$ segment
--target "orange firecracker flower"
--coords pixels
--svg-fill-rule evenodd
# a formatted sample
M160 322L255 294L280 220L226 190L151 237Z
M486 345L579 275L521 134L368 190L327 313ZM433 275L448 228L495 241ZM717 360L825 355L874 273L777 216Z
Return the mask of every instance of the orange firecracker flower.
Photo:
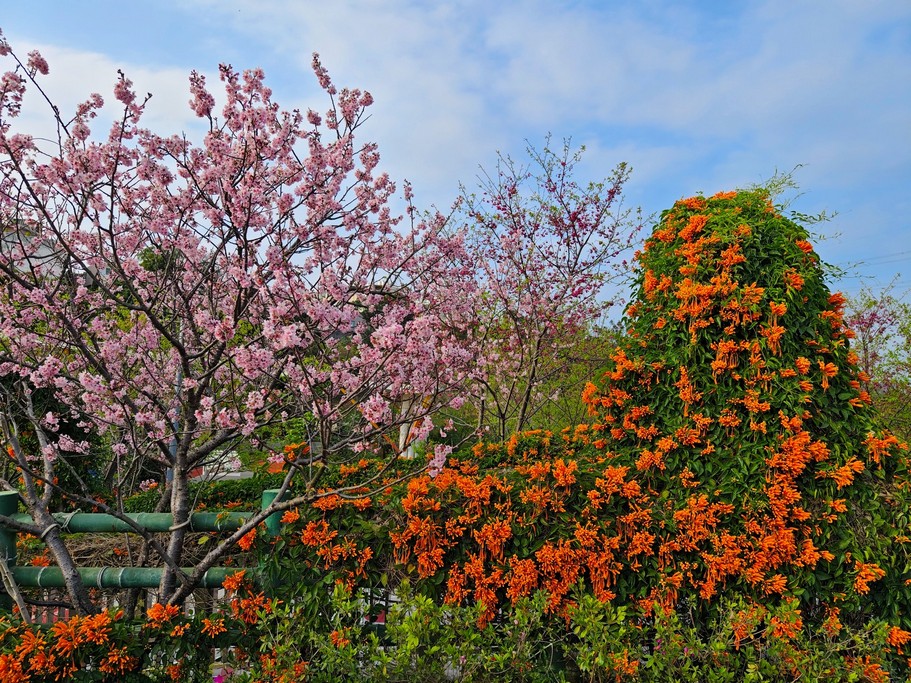
M789 287L799 291L801 290L804 284L804 277L792 269L790 269L784 273L784 278Z
M227 628L225 626L223 617L210 619L205 617L203 620L202 633L214 638L220 634L227 632Z
M244 623L252 625L258 622L260 612L270 612L271 608L269 602L262 593L241 599L236 598L232 600L230 604L234 617L241 619Z
M239 589L243 583L245 573L244 569L225 578L222 584L223 588L227 591L235 591Z
M238 540L237 544L241 549L245 551L249 551L252 547L255 541L257 534L256 528L253 528Z
M821 385L823 390L827 390L829 386L828 379L834 377L838 374L838 367L833 363L826 363L820 360L818 363L820 370L824 376Z
M576 478L573 473L578 470L578 465L576 461L570 460L567 462L562 459L558 459L554 462L553 475L557 484L561 486L569 486L576 482Z
M886 572L874 563L863 563L857 560L855 564L858 571L857 577L855 577L854 586L857 593L861 594L865 594L869 592L869 584L874 582L885 576Z
M770 630L770 636L789 640L795 638L803 627L803 623L800 610L795 608L793 611L794 616L791 618L785 618L774 616L769 620Z
M827 609L827 618L821 625L822 630L829 638L833 638L842 630L843 626L840 621L839 616L841 610L837 607L831 607Z
M350 644L350 639L344 637L343 633L337 630L330 633L330 643L337 648L343 648Z
M177 638L182 637L190 627L190 623L186 623L179 625L175 626L170 633L170 636Z
M281 523L286 524L292 524L298 521L300 517L300 514L296 507L295 508L285 511L281 518Z
M114 649L109 652L108 656L103 659L99 665L99 670L104 673L112 674L122 676L128 672L134 670L138 664L138 658L129 655L126 647Z
M510 568L509 581L507 591L507 597L511 600L513 600L530 595L538 586L539 574L536 568L534 560L530 559L519 559L514 555L510 560Z
M838 489L844 488L852 483L856 474L864 471L865 467L864 462L852 457L841 467L828 473L828 477L834 480Z
M911 632L902 629L897 627L892 627L887 636L887 641L889 645L897 649L898 654L903 654L903 646L911 640Z
M106 612L102 612L95 615L84 617L81 622L79 630L80 634L85 641L100 645L106 644L111 631L111 616Z
M867 439L863 442L875 463L880 464L883 458L889 454L891 448L895 448L903 450L907 450L908 446L902 443L893 435L889 434L882 438L877 438L872 432L867 435Z
M31 561L31 565L37 567L46 567L50 566L51 562L50 558L46 554L42 553L42 554L34 556Z
M675 206L679 205L692 210L703 210L706 206L705 198L698 196L694 196L685 199L681 199L675 202Z
M769 351L775 355L780 354L780 340L787 330L780 325L769 325L771 326L761 328L760 332L762 336L766 337L768 344Z
M147 615L152 626L159 627L173 619L180 612L180 608L175 605L156 603L147 610Z

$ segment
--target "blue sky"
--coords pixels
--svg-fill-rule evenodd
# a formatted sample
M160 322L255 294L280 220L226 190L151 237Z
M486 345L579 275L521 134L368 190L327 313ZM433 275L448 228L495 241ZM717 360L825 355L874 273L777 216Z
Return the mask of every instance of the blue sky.
M196 124L188 108L187 74L192 68L208 74L214 84L219 61L243 68L262 66L281 106L326 109L308 64L316 50L337 84L369 90L377 102L361 136L378 141L385 169L396 179L412 181L419 205L448 207L462 182L471 187L480 165L492 168L498 151L522 158L526 140L539 147L548 132L587 147L582 170L585 179L601 179L621 160L633 166L626 202L655 214L680 197L752 185L801 165L795 176L802 192L790 207L804 213L838 212L818 230L828 236L817 245L824 260L849 270L836 287L853 294L865 283L876 290L898 276L899 291L911 287L911 4L905 0L584 1L394 0L159 0L152 2L0 0L0 28L20 55L39 47L52 66L47 89L67 109L93 91L109 93L119 68L154 98L146 123L160 132L193 131ZM25 121L37 111L27 102Z

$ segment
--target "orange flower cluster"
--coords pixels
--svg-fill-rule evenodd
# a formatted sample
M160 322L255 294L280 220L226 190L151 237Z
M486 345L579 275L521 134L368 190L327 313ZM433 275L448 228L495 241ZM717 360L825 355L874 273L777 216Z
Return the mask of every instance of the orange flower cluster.
M899 441L894 435L888 434L881 438L877 438L875 434L870 432L863 443L867 447L869 455L875 464L880 465L883 461L885 457L896 450L908 451L909 447L908 444Z
M289 668L286 663L280 660L274 652L260 654L259 661L262 668L262 681L268 681L276 683L297 683L308 679L307 672L310 665L308 661L301 660L295 663Z
M258 622L260 617L260 613L267 613L271 611L271 603L263 593L250 593L244 597L237 597L233 599L230 604L233 616L237 619L248 625L252 625Z
M865 563L857 561L855 565L858 573L854 581L854 587L857 593L861 594L865 594L869 592L869 584L879 580L885 576L886 572L875 563Z
M227 632L227 629L224 622L224 618L220 617L215 618L203 618L203 622L202 633L213 638L217 637L219 634Z
M229 592L233 592L239 590L244 585L244 581L246 570L241 570L225 578L222 583L222 587Z
M687 369L684 365L679 368L680 373L680 377L675 385L679 390L678 396L684 405L683 408L684 415L688 414L689 408L692 404L699 401L702 397L702 393L694 390L693 386L689 378Z
M796 618L790 619L784 619L777 616L773 616L770 621L770 636L774 638L792 639L796 637L799 631L803 626L803 622L799 610L795 610L797 614Z
M907 643L911 642L911 632L902 629L897 627L892 627L887 636L887 643L896 649L899 654L904 654L903 648Z
M319 521L312 521L307 524L301 533L300 539L303 545L315 549L315 555L322 560L325 569L336 567L349 560L354 560L354 567L348 570L347 575L350 581L356 576L363 575L366 564L374 556L371 548L359 548L355 540L347 537L339 542L334 542L338 535L338 531L330 527L329 523L324 519Z
M112 640L112 624L122 617L122 612L114 613L105 612L87 616L74 616L68 619L55 622L49 631L34 630L23 624L11 625L0 620L0 640L18 638L18 643L12 652L0 653L0 679L6 683L27 683L33 680L71 680L82 670L84 653L94 646L96 652L104 652L95 660L97 671L119 677L124 677L138 667L138 659L128 653L127 647L118 647Z
M864 471L865 467L864 463L855 457L851 457L845 464L833 470L820 472L818 476L826 476L835 481L839 490L852 484L856 474Z
M180 613L180 608L175 605L156 603L147 609L147 616L149 625L154 628L160 628L169 622Z
M343 632L335 630L330 633L330 641L334 647L341 649L349 645L351 641L345 636Z
M284 511L282 516L280 520L282 524L294 524L300 519L300 515L299 511L295 508Z
M253 528L238 540L237 544L241 549L245 551L249 551L253 547L257 534L257 529Z

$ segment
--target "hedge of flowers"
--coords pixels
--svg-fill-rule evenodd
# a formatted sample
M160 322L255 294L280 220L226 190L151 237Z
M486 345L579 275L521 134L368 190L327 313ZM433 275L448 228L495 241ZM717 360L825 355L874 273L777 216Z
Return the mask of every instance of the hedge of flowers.
M454 454L436 477L418 476L374 499L325 496L310 509L288 511L280 539L249 538L260 546L272 601L242 581L228 611L203 623L150 610L145 628L188 649L161 649L157 660L171 667L190 661L192 649L236 644L237 670L255 680L327 679L347 665L376 680L409 680L389 654L400 647L413 667L422 627L440 640L421 651L437 665L445 659L447 637L466 634L464 616L470 615L476 638L511 632L520 621L553 646L508 667L513 680L563 680L540 654L557 649L591 680L679 680L711 674L718 680L786 680L811 671L821 680L883 680L907 674L907 650L911 649L911 507L907 446L877 427L842 317L843 297L826 289L821 265L804 228L782 216L764 193L756 191L682 199L663 215L638 257L637 297L627 313L628 330L601 376L583 392L592 420L560 434L539 430ZM67 648L21 626L8 628L0 647L0 674L41 681L38 661L73 667ZM389 622L391 634L406 632L391 650L364 630L377 616L357 593L365 587L395 585L408 576L417 596ZM140 669L141 653L124 641L91 659L93 672ZM497 680L492 663L507 655L485 640L484 665L453 659L447 673L468 680ZM377 465L366 458L336 472L337 479Z

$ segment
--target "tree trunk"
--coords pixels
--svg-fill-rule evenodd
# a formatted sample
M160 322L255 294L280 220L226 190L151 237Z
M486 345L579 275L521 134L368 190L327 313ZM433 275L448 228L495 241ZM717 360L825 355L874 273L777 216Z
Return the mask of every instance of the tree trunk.
M534 383L537 378L537 373L543 340L543 336L539 336L536 341L533 355L531 361L531 366L526 377L526 383L521 402L515 430L518 433L523 431L527 417L529 405L530 405L533 391Z
M87 589L79 576L78 569L67 547L60 536L60 527L48 511L35 506L30 511L37 526L46 530L43 539L61 570L68 594L76 611L83 616L97 613L98 609L89 597Z
M188 477L188 471L185 457L178 456L173 471L171 498L171 510L173 517L173 523L167 549L166 551L176 567L180 566L190 513ZM176 591L177 577L174 567L168 566L163 573L159 588L159 602L167 602Z

